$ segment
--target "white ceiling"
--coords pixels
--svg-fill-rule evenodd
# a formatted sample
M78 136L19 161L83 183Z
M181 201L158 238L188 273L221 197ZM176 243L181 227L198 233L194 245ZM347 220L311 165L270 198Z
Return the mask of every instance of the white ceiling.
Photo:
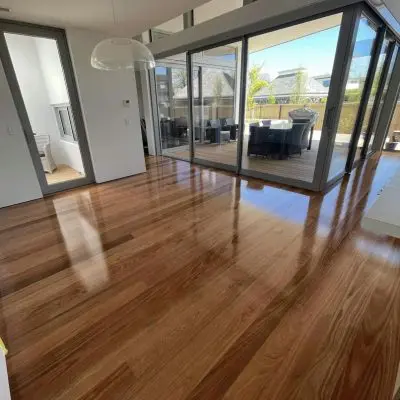
M322 31L339 26L343 15L340 13L326 17L299 24L260 35L250 38L249 43L249 51L252 53L284 43L304 37Z
M162 23L207 2L207 0L0 0L0 7L11 7L11 13L0 12L0 18L12 19L66 28L71 26L101 31L111 34L123 36L133 36Z

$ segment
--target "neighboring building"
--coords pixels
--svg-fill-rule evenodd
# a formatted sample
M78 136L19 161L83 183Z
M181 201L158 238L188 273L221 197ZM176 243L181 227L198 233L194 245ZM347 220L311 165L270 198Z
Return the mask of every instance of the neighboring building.
M234 69L223 67L201 66L197 65L194 69L193 82L194 106L201 104L204 106L211 106L218 103L218 112L224 117L232 117L234 113L235 99L235 89L236 78ZM187 95L188 91L187 86L182 87L178 87L173 83L174 88L173 92L174 114L179 113L174 116L183 116L182 113L187 111ZM211 118L219 116L211 115L204 115L204 118Z
M269 73L261 73L260 76L261 79L267 81L267 82L271 82L271 78Z
M322 84L324 87L329 88L331 80L331 74L324 74L322 75L314 76L313 79L314 79Z
M311 103L318 103L327 98L328 96L329 87L324 86L323 83L313 77L308 77L307 69L303 68L297 68L295 69L280 71L275 79L271 81L271 85L260 90L255 97L255 101L260 104L264 104L268 102L268 98L272 95L275 99L276 103L283 104L289 103L295 94ZM303 75L299 84L299 74Z
M200 94L203 98L205 102L212 101L215 97L232 99L235 91L235 76L234 71L226 69L202 67L194 71L193 87L193 92L195 97L199 98L199 79L199 75L201 72L201 76L202 86L201 84L202 92ZM187 99L187 86L175 90L174 97L176 99Z

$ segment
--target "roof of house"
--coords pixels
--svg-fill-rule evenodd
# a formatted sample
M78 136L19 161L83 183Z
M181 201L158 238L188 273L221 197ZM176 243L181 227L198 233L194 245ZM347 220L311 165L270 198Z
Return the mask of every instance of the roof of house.
M271 81L272 89L268 87L263 88L257 93L256 98L263 97L267 97L272 94L276 97L287 97L293 95L296 85L296 75L300 72L305 73L305 94L310 95L326 97L330 88L324 86L321 82L312 77L308 77L307 70L300 68L295 69L280 71L278 77ZM219 80L221 84L221 88L220 97L230 97L234 96L235 86L235 74L233 70L228 69L204 68L202 69L203 89L203 98L210 98L215 97L215 93ZM174 83L175 90L174 93L174 99L187 99L187 85L178 89ZM193 84L193 95L198 98L198 80L194 75Z
M260 76L261 79L266 81L268 82L272 81L271 80L270 74L266 73L261 73Z
M224 70L213 68L203 68L202 77L203 81L202 85L204 98L210 97L215 97L215 93L220 89L220 97L230 97L234 96L235 86L235 74L233 70L225 69ZM174 94L174 98L187 98L187 86L180 88L175 90ZM193 91L194 97L198 97L199 89L198 84L198 80L194 75L193 82Z
M278 76L271 83L272 87L267 87L263 88L257 93L255 97L267 97L271 94L276 97L285 97L293 95L296 87L296 77L299 71L303 72L305 76L305 94L310 95L320 95L324 97L328 95L329 88L324 86L321 82L317 80L312 77L308 77L307 73L303 70L297 69L292 70L280 71Z

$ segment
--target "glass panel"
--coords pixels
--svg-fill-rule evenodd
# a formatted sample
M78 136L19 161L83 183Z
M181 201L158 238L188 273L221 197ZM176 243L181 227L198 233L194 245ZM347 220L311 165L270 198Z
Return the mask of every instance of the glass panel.
M142 43L147 45L148 44L150 43L150 31L146 31L141 34L135 37L134 39L137 40Z
M394 52L393 53L389 68L387 77L384 86L382 97L378 106L378 109L376 117L371 130L371 137L368 146L368 152L372 151L372 147L375 137L377 128L381 114L383 106L385 102L387 93L394 68L398 50L397 45L396 48Z
M336 134L334 148L328 177L328 181L332 179L339 174L344 172L348 156L350 142L357 119L364 87L370 64L377 33L376 27L363 15L360 21L356 39L355 47L353 52L349 75L347 80L344 100L341 106L338 130Z
M74 141L74 137L72 124L69 117L68 108L63 108L65 109L60 109L59 113L62 126L63 134L65 136L69 136Z
M231 44L192 54L193 82L194 109L193 113L195 141L194 157L233 166L237 164L237 134L239 118L240 76L241 54L241 41Z
M399 97L395 107L395 109L390 126L388 132L383 149L389 151L396 151L400 152L400 97Z
M196 25L212 19L219 16L227 13L234 10L243 7L243 0L212 0L194 9L194 24Z
M5 38L32 130L47 182L50 185L83 178L85 173L78 141L75 132L75 126L72 113L68 114L70 107L70 100L56 40L52 39L17 34L5 33Z
M155 27L151 29L152 36L152 40L153 42L157 40L173 34L183 30L184 26L183 15L181 15L168 21Z
M190 160L189 146L188 125L188 104L187 87L186 56L184 53L161 60L157 60L155 72L156 78L157 101L159 111L162 154L165 155Z
M355 157L354 162L358 161L361 157L361 152L365 142L366 136L368 132L368 128L371 120L372 111L374 106L376 95L379 89L381 81L382 75L383 70L387 56L389 45L389 40L385 39L380 53L377 67L376 72L374 76L372 88L368 101L367 109L363 120L360 137L357 144L357 148Z
M313 181L327 99L342 17L342 13L333 15L250 38L249 44L247 88L247 97L242 168L272 175L309 182Z

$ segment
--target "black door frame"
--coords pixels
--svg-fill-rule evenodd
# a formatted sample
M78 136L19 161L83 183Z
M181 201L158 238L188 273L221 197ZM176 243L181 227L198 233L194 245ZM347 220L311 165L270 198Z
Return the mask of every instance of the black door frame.
M362 159L355 161L359 138L360 138L362 127L367 109L368 105L368 101L372 90L373 82L377 68L380 54L387 29L382 22L374 15L364 8L362 12L361 18L364 16L377 27L377 35L375 40L370 63L360 103L355 126L351 137L348 156L345 169L346 173L350 173L354 168L358 166Z
M384 92L386 82L390 71L390 67L394 53L395 53L396 45L394 38L387 34L388 38L384 38L389 40L388 49L382 70L382 74L378 85L378 89L376 95L368 126L364 143L361 153L361 158L364 159L371 155L375 152L374 150L368 151L372 135L377 126L380 115L379 114L382 110L380 106Z
M359 164L354 162L363 121L365 116L382 45L386 34L392 31L371 7L363 1L355 1L351 4L346 6L341 5L320 11L317 7L306 7L297 12L297 16L289 19L287 15L280 17L272 18L265 25L263 29L250 27L239 35L228 35L229 39L222 40L218 38L212 37L203 40L201 44L193 43L186 46L177 48L175 53L171 50L159 54L159 59L186 52L187 57L186 62L188 74L189 123L191 155L190 161L209 166L227 170L235 170L239 174L251 176L315 191L326 191L346 174ZM268 32L276 32L288 26L292 26L327 16L337 13L343 13L342 25L332 75L332 79L321 137L321 142L312 183L293 179L280 177L243 169L241 163L244 121L244 110L247 73L247 51L249 38ZM196 159L193 154L194 140L192 83L191 79L192 71L192 54L242 40L242 61L239 115L239 127L237 164L234 168L230 166L215 162L208 162ZM359 23L362 17L367 18L376 29L377 33L371 53L371 58L354 128L351 138L345 167L341 173L328 181L329 169L332 158L336 135L339 124L340 113L345 93L345 88L348 76ZM379 93L383 90L381 86L384 81L380 80Z
M48 195L57 192L89 184L95 182L93 167L78 93L74 72L67 41L66 35L63 29L13 21L5 20L0 20L0 57L22 127L35 170L43 195ZM78 142L79 147L85 172L85 176L78 179L49 185L47 182L35 141L32 128L22 95L8 48L5 37L5 33L10 33L36 37L40 37L55 40L57 44L66 84L69 96L71 108L73 113Z

